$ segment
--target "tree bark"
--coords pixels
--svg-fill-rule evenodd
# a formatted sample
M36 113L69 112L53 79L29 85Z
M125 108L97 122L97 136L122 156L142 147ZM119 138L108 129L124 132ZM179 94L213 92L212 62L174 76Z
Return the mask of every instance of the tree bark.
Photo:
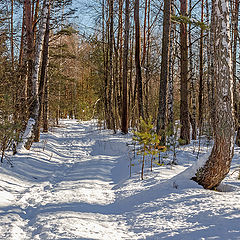
M196 140L197 136L197 132L196 117L196 113L197 109L196 104L196 81L195 70L193 64L193 52L191 30L191 24L189 24L189 30L188 34L189 42L189 58L190 62L189 65L190 69L189 70L190 74L191 86L190 98L191 106L191 114L190 121L192 128L192 140ZM191 10L192 6L192 0L189 0L189 7ZM191 18L191 14L190 12L190 16Z
M48 10L49 0L45 0L43 3L42 14L41 22L40 22L38 35L35 46L35 53L33 63L33 67L31 79L31 94L32 98L31 102L30 109L29 108L30 114L29 119L24 133L23 135L25 139L23 139L23 142L26 149L30 149L31 146L33 142L34 138L35 129L37 125L38 115L39 109L38 88L38 79L40 66L40 62L42 50L43 40L44 32L45 34L47 16Z
M187 30L187 23L181 23L180 26L180 38L181 66L181 85L180 89L181 93L180 112L180 120L181 128L180 132L181 144L189 144L190 142L190 125L189 121L188 90L188 51ZM180 10L182 16L187 16L187 0L181 0L181 6Z
M128 89L127 81L128 69L128 60L129 40L129 24L130 26L129 17L129 0L126 0L125 5L125 24L124 39L124 43L123 62L123 78L122 76L123 82L123 96L122 115L122 131L124 134L128 133L128 95L127 97Z
M217 0L219 1L212 0L212 7L213 9L212 14L214 38L214 76L216 87L215 101L216 107L215 111L214 134L214 145L210 156L203 167L198 170L195 177L193 179L205 188L208 189L213 189L218 186L228 173L229 172L234 149L234 133L233 100L233 74L232 69L231 46L229 16L229 1L225 0Z
M237 131L236 142L237 145L240 146L240 116L239 101L237 95L237 51L238 31L238 25L239 15L238 17L239 9L239 0L235 0L234 3L233 25L233 57L232 55L233 63L233 94L234 110L235 122Z
M38 118L36 122L35 130L34 135L35 136L34 139L35 142L39 142L40 140L40 126L43 109L44 91L46 80L47 71L48 59L49 38L49 34L50 14L50 3L48 7L48 12L46 24L46 29L44 37L43 47L42 56L42 62L40 79L39 84L39 91L38 89L39 95L38 94L39 103L39 107Z
M114 28L113 30L114 25L113 6L113 1L115 0L110 0L109 3L109 17L110 21L109 32L109 73L109 77L108 96L108 104L110 119L110 129L113 129L115 132L115 120L112 107L113 103L113 80L114 82L113 75L113 50L114 32Z
M139 117L142 117L144 120L143 101L143 97L142 78L141 66L140 53L141 49L140 42L140 30L139 11L139 0L135 0L134 11L135 30L135 58L136 74L136 78L138 89L137 88L138 98L138 105Z
M164 8L163 25L162 46L162 52L161 71L160 80L159 101L158 111L157 124L157 133L161 135L161 144L165 144L165 133L166 121L167 91L168 74L169 68L169 57L170 41L171 19L171 0L164 0Z
M167 113L168 119L168 127L170 135L172 135L174 131L174 123L173 104L174 99L173 97L174 79L174 71L175 57L176 45L174 39L175 41L176 36L175 31L176 33L176 24L171 24L170 41L170 47L169 66L169 70L168 89L168 115ZM174 3L175 0L172 0L172 3L171 10L173 16L175 14Z
M203 116L203 85L204 87L203 82L203 29L201 28L200 38L199 55L199 92L198 101L199 105L198 120L198 125L200 134L200 136L202 132ZM204 18L204 0L201 0L201 22L203 22Z

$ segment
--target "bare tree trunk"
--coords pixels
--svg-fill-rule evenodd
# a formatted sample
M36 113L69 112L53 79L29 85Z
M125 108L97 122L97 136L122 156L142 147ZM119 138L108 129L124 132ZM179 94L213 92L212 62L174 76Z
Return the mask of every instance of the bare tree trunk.
M169 72L168 91L168 128L171 136L173 133L174 127L174 123L173 104L173 100L174 100L173 96L173 92L174 84L173 86L174 80L174 72L175 56L176 46L174 41L176 37L176 33L175 35L176 30L176 26L175 24L171 24L170 41L170 47L169 66ZM175 0L172 0L172 3L171 10L173 16L175 14L174 3Z
M199 92L198 101L199 105L198 120L198 124L200 136L202 132L203 116L203 85L204 87L203 82L203 29L201 28L200 38L199 55L199 61L200 59L199 68ZM200 0L202 1L201 6L201 22L203 22L204 18L204 0Z
M108 84L108 52L106 51L105 42L105 35L109 35L105 33L105 0L102 0L102 46L103 58L104 76L104 111L106 123L106 127L109 128L110 128L109 112L108 107L108 98L107 94ZM108 30L108 27L107 28Z
M233 94L234 110L235 122L237 131L236 142L237 145L240 146L240 110L239 105L240 107L240 101L238 100L237 93L237 53L238 33L238 25L239 15L238 17L239 11L239 0L235 0L233 1L234 5L233 22L233 46L233 57L232 55L233 63Z
M33 24L34 36L34 40L36 40L36 33L37 33L36 29L37 31L36 26L38 20L39 14L39 0L37 0L36 3L35 10L34 9L33 7L33 13L35 11L35 13L34 14L32 17L33 17ZM33 2L33 6L34 6L34 0Z
M34 38L32 26L32 19L31 8L31 4L30 0L25 0L24 3L24 9L25 9L24 13L25 15L24 20L26 32L26 38L27 48L26 53L27 51L27 70L26 87L26 91L28 108L30 108L32 100L31 95L31 91L32 79L33 63L34 53L33 38ZM31 110L29 109L28 109L29 111Z
M124 40L124 44L123 63L123 95L122 114L122 132L126 134L127 132L128 134L128 95L127 97L128 89L127 81L128 69L128 58L129 40L129 29L130 25L129 20L129 0L126 0L125 5L125 23Z
M149 103L149 99L150 99L149 95L150 77L151 79L150 72L150 63L151 41L150 37L151 33L150 12L151 14L151 4L150 0L148 0L147 11L147 23L146 42L146 55L144 58L146 58L146 60L144 59L142 61L146 62L145 65L145 103L144 113L146 118L149 117L149 108L150 104Z
M110 129L113 129L115 132L115 120L112 107L113 99L113 80L114 82L113 75L113 51L114 31L113 26L114 28L113 3L114 0L110 0L109 3L109 17L110 21L109 32L109 73L110 77L109 77L108 96L108 105L110 117Z
M189 39L189 57L190 61L189 65L190 69L189 70L190 74L191 86L191 103L192 111L190 117L190 121L192 128L192 139L195 140L196 140L197 136L197 132L196 117L196 109L197 111L196 104L196 78L194 69L193 64L193 52L192 47L191 24L189 24L189 33L188 31ZM192 0L189 0L189 7L191 10L192 6ZM191 13L190 16L191 18Z
M26 47L27 47L25 35L26 34L25 23L25 7L23 7L22 27L21 32L21 37L19 54L18 67L18 76L17 80L21 85L21 89L18 89L17 92L17 108L19 109L19 113L20 117L22 123L24 123L26 118L27 104L27 72L26 70L27 66L26 61L27 63L26 52Z
M187 30L187 23L181 23L180 26L180 38L181 66L181 90L180 114L180 118L181 130L180 132L181 144L189 144L190 142L190 125L189 121L188 90L188 44L187 37L188 39ZM180 11L182 16L187 16L187 0L181 0L181 7Z
M32 86L31 90L32 102L30 106L30 115L25 131L23 135L23 143L26 149L30 149L31 146L33 142L35 129L37 123L38 117L39 108L38 89L38 80L40 65L41 54L42 52L43 38L45 31L46 27L46 23L48 11L49 0L45 0L43 3L42 13L41 20L39 27L38 37L36 43L35 54L33 64L33 68L31 80L32 80Z
M143 66L145 62L146 50L146 32L147 20L148 4L148 0L145 0L145 4L144 15L144 22L143 37L143 49L142 60L141 65Z
M13 31L14 31L13 28L13 16L14 18L13 14L14 2L15 1L11 0L11 35L10 39L11 43L11 58L12 70L14 70L14 46Z
M50 5L49 3L48 15L47 17L46 28L43 45L42 58L42 63L40 79L39 84L39 91L38 89L39 94L38 99L39 97L39 107L38 118L36 122L35 130L34 135L35 136L34 139L35 142L39 142L40 140L40 126L42 114L43 107L44 91L46 79L47 72L48 56L49 38L49 33L50 15Z
M214 128L215 116L215 104L214 100L215 92L214 71L213 56L214 56L213 49L213 47L214 36L213 31L214 19L212 19L212 21L210 29L208 32L207 41L207 57L208 73L207 77L208 95L208 103L210 111L210 115L211 127ZM206 14L207 23L208 27L210 24L209 9L209 5L207 0L206 2L206 6L207 16ZM213 17L213 12L212 15Z
M43 113L43 132L48 132L48 116L49 104L48 97L49 93L48 84L48 76L46 73L45 80L44 94Z
M143 97L142 78L141 66L140 53L141 49L140 42L140 31L139 12L139 0L135 0L134 11L135 30L135 56L136 74L136 78L138 89L137 91L138 95L138 103L139 117L140 117L144 118L143 103Z
M164 8L163 25L162 46L162 54L161 71L160 80L159 101L158 111L157 124L157 133L161 135L161 144L165 144L165 134L166 120L166 116L167 110L166 112L167 100L167 84L168 80L169 62L169 51L170 41L171 19L171 0L164 0Z
M215 117L214 145L210 156L203 167L198 170L195 177L193 179L205 188L210 189L217 187L229 172L234 149L234 133L233 100L233 94L232 90L233 86L233 75L232 68L231 47L230 30L229 17L229 1L225 0L212 0L212 7L213 9L212 14L214 38L214 75L216 87L215 104L216 104Z

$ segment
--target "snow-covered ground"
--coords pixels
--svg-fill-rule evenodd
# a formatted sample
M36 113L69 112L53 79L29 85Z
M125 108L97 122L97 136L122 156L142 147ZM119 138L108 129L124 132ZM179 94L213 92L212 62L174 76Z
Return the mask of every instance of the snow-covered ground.
M105 130L100 131L94 122L79 122L72 120L63 120L60 128L53 128L49 134L42 134L40 143L35 143L30 151L26 151L19 153L11 159L13 167L5 163L0 169L0 240L21 240L79 239L176 239L240 239L240 182L237 178L239 165L240 149L236 149L231 171L221 187L224 192L205 190L192 181L188 179L192 171L189 167L196 161L197 147L192 144L178 149L177 158L179 165L173 166L166 165L162 166L154 165L153 172L150 172L149 163L145 169L145 177L143 181L140 180L139 155L132 162L132 175L129 179L129 160L132 156L131 147L127 144L131 142L131 135L113 134L109 131ZM205 153L209 147L207 143L201 145L201 156ZM172 158L171 152L165 158L166 162Z

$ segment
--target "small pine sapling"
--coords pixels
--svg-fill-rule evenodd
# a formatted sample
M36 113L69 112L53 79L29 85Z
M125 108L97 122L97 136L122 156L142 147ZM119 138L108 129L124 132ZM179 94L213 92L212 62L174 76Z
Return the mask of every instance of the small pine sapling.
M157 145L158 147L160 140L159 136L155 133L154 129L153 128L152 119L151 117L146 121L144 121L141 117L140 122L140 126L139 131L134 131L133 134L134 132L133 140L137 142L140 146L140 148L138 152L138 154L142 155L142 163L141 178L143 181L143 175L145 162L145 158L149 153L151 156L151 172L152 170L152 162L155 155L157 155L158 151Z

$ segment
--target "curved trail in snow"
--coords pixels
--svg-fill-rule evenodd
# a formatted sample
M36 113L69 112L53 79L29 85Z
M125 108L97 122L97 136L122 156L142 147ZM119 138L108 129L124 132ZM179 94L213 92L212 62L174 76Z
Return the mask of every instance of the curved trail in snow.
M75 121L62 121L63 127L58 128L54 128L53 132L48 134L42 134L40 143L35 143L30 152L21 153L14 164L15 176L18 180L22 190L21 192L16 185L16 194L13 194L14 204L7 206L3 210L6 214L1 216L8 218L12 222L14 226L4 223L9 226L7 231L0 227L2 239L32 239L106 239L107 236L112 239L130 239L134 236L129 232L124 219L121 215L113 214L109 214L109 211L114 212L114 209L110 210L104 209L108 206L114 203L116 197L112 186L117 183L118 179L113 174L117 162L125 156L126 164L126 176L128 173L127 150L126 141L121 135L115 136L111 134L103 134L94 127L88 122L81 124ZM122 142L118 140L122 138Z
M235 180L234 175L230 175L226 180L228 192L224 193L204 190L193 182L188 180L186 176L191 170L190 165L196 161L193 152L194 145L185 146L177 155L180 165L171 167L167 166L154 166L154 172L150 172L146 161L145 177L144 181L139 181L139 156L134 161L132 176L129 180L129 150L127 145L131 140L130 136L115 134L106 130L100 131L94 122L79 122L72 120L63 120L60 128L53 128L51 132L41 135L41 141L33 145L31 151L25 151L18 154L13 158L13 169L6 165L0 168L0 240L49 240L53 239L70 240L94 239L105 240L125 239L129 240L136 239L182 239L186 240L199 239L239 239L240 233L239 225L240 215L240 182ZM236 149L233 167L239 166L240 149Z

